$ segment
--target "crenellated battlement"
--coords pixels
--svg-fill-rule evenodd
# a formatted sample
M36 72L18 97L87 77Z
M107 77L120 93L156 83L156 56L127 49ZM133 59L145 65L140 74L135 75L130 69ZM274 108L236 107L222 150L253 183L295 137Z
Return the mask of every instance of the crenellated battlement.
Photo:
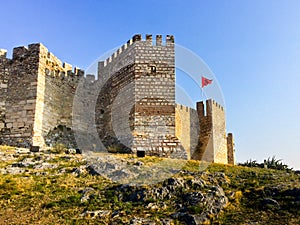
M41 44L41 50L40 55L41 61L42 61L46 64L45 67L45 74L50 76L63 78L79 76L80 77L84 75L84 71L77 67L74 67L70 64L66 62L63 62L59 59L51 52L44 46Z
M223 106L219 104L219 103L214 100L211 101L212 106L213 106L220 109L220 110L224 111L224 110Z
M195 156L196 159L202 159L214 162L227 164L229 162L228 156L229 148L232 144L227 142L226 133L225 112L223 107L219 103L212 99L209 99L205 101L197 102L197 107L198 117L200 125L200 131L199 144ZM232 163L231 159L230 163Z
M109 57L103 61L102 62L104 63L101 63L101 67L105 67L112 62L118 57L127 49L131 46L138 42L141 42L148 45L149 46L154 46L152 47L159 46L170 46L174 44L174 36L172 35L166 35L165 39L164 41L162 35L156 35L156 39L154 44L153 40L153 36L149 34L147 34L146 33L144 41L142 38L142 35L140 34L136 34L123 45L119 48Z
M181 110L187 112L195 111L196 110L190 107L179 104L176 104L175 106L176 110Z
M199 117L199 118L210 117L212 116L212 112L215 111L219 111L224 113L224 109L222 105L219 104L219 103L212 99L209 99L205 101L197 102L197 109Z
M73 78L78 78L78 79L84 76L84 71L76 67L72 70L58 70L53 69L45 68L45 75L53 77L61 78L65 79L66 78L75 79Z
M47 47L40 43L35 43L27 46L23 46L17 47L13 49L13 53L12 60L14 61L18 61L31 58L30 62L33 63L39 63L40 68L41 67L45 67L44 71L46 75L54 77L63 77L63 78L71 76L73 77L76 76L82 76L84 75L84 71L77 67L72 68L74 67L70 64L65 62L63 62L55 56L52 52L48 51ZM7 56L6 55L3 50L2 56L3 55Z

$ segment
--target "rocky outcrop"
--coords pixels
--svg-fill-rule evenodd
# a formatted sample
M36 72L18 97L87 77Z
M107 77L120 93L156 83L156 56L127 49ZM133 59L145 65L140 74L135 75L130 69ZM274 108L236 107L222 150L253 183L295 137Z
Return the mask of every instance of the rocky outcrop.
M145 205L145 208L149 208L155 210L166 206L165 202L168 202L168 205L175 209L175 212L169 214L170 218L179 220L187 223L188 224L201 224L213 217L216 217L227 204L228 200L223 190L220 186L211 184L200 177L202 173L195 173L193 178L188 179L171 177L163 182L154 186L149 186L143 187L139 186L121 185L112 188L115 196L118 196L119 201L128 202L141 203ZM214 174L210 175L205 174L213 179ZM182 175L186 175L187 172L182 172Z
M298 184L299 174L275 173L260 171L252 171L241 172L239 168L215 165L217 169L211 169L207 171L220 171L221 167L225 172L193 172L182 169L185 164L180 164L181 161L151 157L147 158L138 158L127 155L117 155L96 153L86 156L82 154L73 154L69 151L55 154L50 151L31 152L30 149L22 148L0 150L0 173L5 179L15 177L22 179L29 176L34 180L48 179L53 180L62 177L71 178L77 181L77 185L63 186L64 191L68 191L69 196L60 200L68 207L73 204L80 209L76 214L80 221L88 221L95 224L102 223L114 225L121 224L206 224L222 221L224 215L222 212L226 213L233 207L224 208L229 204L239 207L246 207L256 210L259 216L255 217L245 215L244 224L255 224L260 218L261 213L267 216L271 212L281 216L288 213L293 221L289 223L289 216L285 224L298 224L293 222L297 220L300 209L300 189ZM60 201L56 201L56 196L52 196L52 202L43 204L48 209L53 205L59 205ZM255 180L259 179L266 185L254 187L250 176L254 176ZM285 183L285 177L291 177L292 183ZM267 178L274 183L265 182ZM247 181L250 185L244 185ZM281 183L277 182L281 178ZM277 218L272 220L277 222ZM99 183L105 181L105 184Z

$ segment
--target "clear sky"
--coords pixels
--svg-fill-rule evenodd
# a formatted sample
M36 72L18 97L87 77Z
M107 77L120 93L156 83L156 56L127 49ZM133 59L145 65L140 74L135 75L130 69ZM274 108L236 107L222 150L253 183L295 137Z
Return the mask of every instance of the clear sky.
M238 163L251 158L260 161L274 155L285 163L300 170L300 29L300 0L211 0L207 1L197 0L192 1L186 0L83 0L53 0L49 1L27 0L0 0L0 48L8 49L9 56L13 47L37 42L41 42L60 59L84 69L97 58L105 52L124 43L134 34L173 34L177 43L190 49L202 58L215 74L222 88L226 104L227 122L227 130L234 133L236 141L236 153Z

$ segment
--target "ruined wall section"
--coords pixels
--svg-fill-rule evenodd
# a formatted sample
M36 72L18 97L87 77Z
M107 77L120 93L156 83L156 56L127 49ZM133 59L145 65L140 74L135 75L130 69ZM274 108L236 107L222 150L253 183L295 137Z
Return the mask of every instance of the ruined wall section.
M5 88L1 90L5 92L5 111L4 128L0 130L1 142L4 144L27 147L32 144L32 136L34 133L34 123L36 102L37 90L37 75L39 59L39 48L37 48L33 45L29 45L28 47L18 47L13 49L13 54L12 59L5 59L2 57L1 70L4 71L4 76L5 84L1 85Z
M200 126L200 133L198 146L192 158L195 159L199 159L210 162L221 163L227 164L227 142L226 133L225 112L223 107L212 99L208 99L210 100L206 100L206 104L203 102L197 102L197 109L199 118Z
M235 159L235 153L234 140L233 135L232 133L228 133L227 138L227 148L228 164L236 165L234 164L236 164Z
M200 126L200 133L196 150L191 156L192 159L199 160L203 160L208 162L212 162L214 159L213 143L212 138L212 121L211 110L210 106L206 100L206 106L202 100L201 102L197 102L197 109Z
M195 109L185 106L176 104L176 111L175 115L176 123L176 136L180 141L182 145L187 153L188 157L188 159L191 159L191 157L194 153L198 144L198 140L199 136L200 128L197 111Z

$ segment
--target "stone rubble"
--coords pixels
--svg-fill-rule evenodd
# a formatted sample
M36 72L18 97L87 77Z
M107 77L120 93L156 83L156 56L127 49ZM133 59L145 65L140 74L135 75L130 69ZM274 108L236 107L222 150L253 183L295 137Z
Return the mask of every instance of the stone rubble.
M81 214L80 215L80 216L85 217L89 217L94 219L95 218L104 218L110 216L111 212L110 210L96 210L94 211L87 211Z

